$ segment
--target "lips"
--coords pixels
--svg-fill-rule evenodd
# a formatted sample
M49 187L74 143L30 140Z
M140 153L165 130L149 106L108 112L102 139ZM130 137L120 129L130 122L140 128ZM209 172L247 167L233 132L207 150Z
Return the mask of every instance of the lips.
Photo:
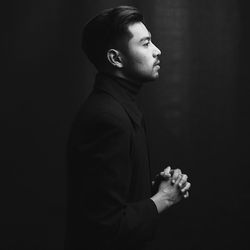
M154 66L160 66L160 60L157 60L154 64Z

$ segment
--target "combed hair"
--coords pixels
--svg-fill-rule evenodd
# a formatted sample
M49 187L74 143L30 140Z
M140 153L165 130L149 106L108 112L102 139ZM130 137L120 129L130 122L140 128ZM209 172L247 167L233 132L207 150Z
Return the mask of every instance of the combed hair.
M90 20L84 27L82 34L82 48L85 53L90 61L94 64L97 69L100 69L104 64L106 60L106 56L107 52L112 46L116 46L118 42L122 39L127 39L131 38L131 34L128 30L128 26L137 22L143 22L143 15L135 7L129 6L119 6L117 7L103 10L102 12Z

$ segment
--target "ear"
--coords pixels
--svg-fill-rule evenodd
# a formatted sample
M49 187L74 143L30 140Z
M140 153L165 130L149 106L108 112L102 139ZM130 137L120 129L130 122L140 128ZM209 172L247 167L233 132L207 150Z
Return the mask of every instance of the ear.
M123 62L121 53L117 50L113 49L109 49L107 53L107 58L108 60L114 67L121 68L123 67Z

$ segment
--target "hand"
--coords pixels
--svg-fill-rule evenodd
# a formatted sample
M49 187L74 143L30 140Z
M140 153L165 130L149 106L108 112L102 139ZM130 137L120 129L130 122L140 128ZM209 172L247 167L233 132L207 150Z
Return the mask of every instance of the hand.
M182 174L180 169L171 170L171 169L172 168L168 167L158 175L158 192L151 198L155 203L159 213L160 212L161 212L167 208L179 202L183 197L186 198L190 195L189 194L188 190L190 189L191 185L188 181L187 183L188 176L184 174Z
M180 174L176 179L170 178L167 179L162 181L159 186L158 193L160 193L164 198L168 204L168 206L170 206L180 201L182 197L182 194L180 190L179 184L182 178L182 177Z
M188 176L186 174L182 174L182 173L180 169L176 169L174 170L169 167L171 166L169 166L163 170L160 174L162 178L163 178L166 180L170 178L172 179L172 184L177 183L184 198L188 198L189 197L189 193L188 190L190 189L191 185L188 181L187 183Z
M173 171L169 165L168 167L164 169L165 170L156 175L153 181L152 180L153 194L154 194L158 192L159 186L162 181L171 178L171 176L173 172Z

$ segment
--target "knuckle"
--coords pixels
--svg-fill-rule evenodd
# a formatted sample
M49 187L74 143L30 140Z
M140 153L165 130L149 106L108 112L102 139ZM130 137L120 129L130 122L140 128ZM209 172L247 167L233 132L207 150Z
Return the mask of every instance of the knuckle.
M174 172L174 176L177 177L181 174L181 171L179 169L175 169Z
M188 177L185 173L184 175L183 173L182 178L185 182L186 181Z

